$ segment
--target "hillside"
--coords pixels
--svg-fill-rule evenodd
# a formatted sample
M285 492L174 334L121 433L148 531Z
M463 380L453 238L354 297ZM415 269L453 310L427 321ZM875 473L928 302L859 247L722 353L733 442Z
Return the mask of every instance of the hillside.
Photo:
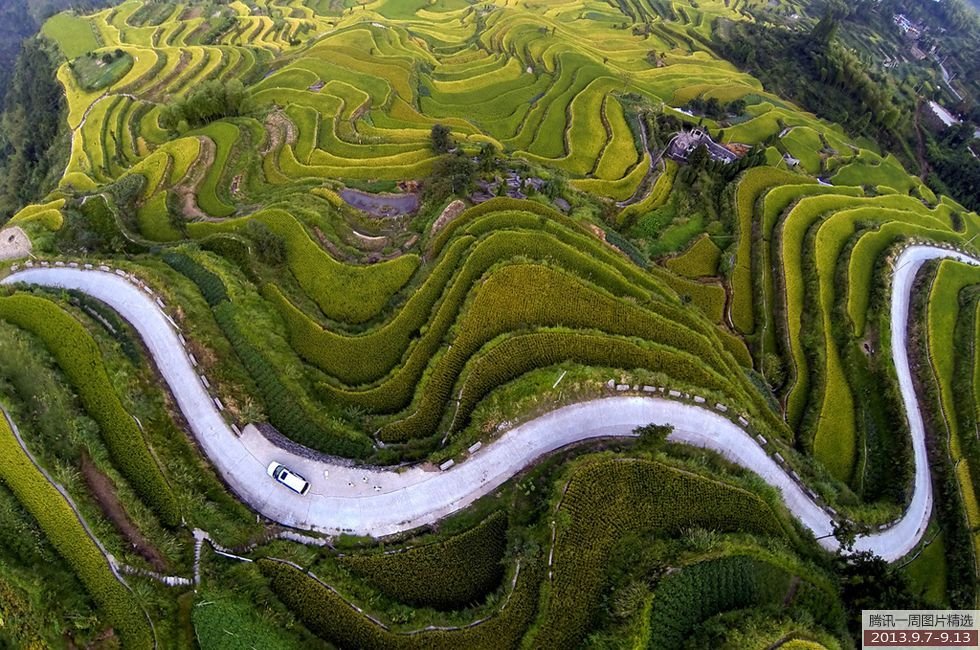
M790 0L471 2L460 0L185 2L130 0L111 7L56 13L26 45L9 88L3 185L10 218L0 236L0 645L15 647L304 648L857 647L862 608L976 607L980 404L980 216L955 199L943 171L971 140L939 127L916 147L921 96L850 52L854 18Z

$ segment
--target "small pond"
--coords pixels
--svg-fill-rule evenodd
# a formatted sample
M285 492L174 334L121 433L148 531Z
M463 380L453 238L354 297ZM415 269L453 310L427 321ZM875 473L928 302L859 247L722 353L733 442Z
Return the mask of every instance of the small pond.
M377 194L346 188L339 192L340 197L349 205L355 208L377 217L395 217L416 212L419 206L419 196L411 193L396 194L384 193Z

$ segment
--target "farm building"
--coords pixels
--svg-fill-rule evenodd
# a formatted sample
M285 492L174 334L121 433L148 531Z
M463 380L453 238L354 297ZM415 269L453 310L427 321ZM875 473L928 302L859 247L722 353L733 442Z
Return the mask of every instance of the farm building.
M703 144L713 160L728 163L733 162L739 158L738 154L722 145L715 142L707 132L699 127L689 131L682 131L676 134L668 144L666 154L670 158L680 162L686 162L690 154Z

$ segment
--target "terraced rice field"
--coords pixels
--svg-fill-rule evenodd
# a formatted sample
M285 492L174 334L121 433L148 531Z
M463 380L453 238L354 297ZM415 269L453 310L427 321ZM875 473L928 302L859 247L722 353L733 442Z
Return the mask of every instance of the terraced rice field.
M912 450L891 358L889 295L897 251L915 239L976 253L980 217L929 190L894 157L859 147L843 130L768 93L756 79L715 56L708 41L723 21L754 20L760 3L572 0L530 5L509 2L270 0L209 5L131 0L87 16L58 14L43 29L67 58L57 73L67 99L71 153L57 190L12 217L34 240L34 266L105 265L136 279L172 321L221 417L239 429L266 422L291 443L264 429L274 443L381 465L421 462L449 469L524 420L562 405L618 393L681 400L738 422L812 492L821 512L878 526L898 517L909 500ZM21 288L0 294L0 319L40 350L49 375L71 385L81 425L56 439L82 440L118 486L130 516L152 536L176 574L194 576L195 527L234 540L255 563L228 566L204 547L204 582L239 581L255 588L245 596L209 583L218 610L176 603L115 527L100 525L121 565L138 566L137 599L161 627L156 642L224 639L223 617L266 639L289 627L283 647L311 647L315 636L343 647L573 647L591 637L617 543L657 537L681 571L609 596L636 609L623 625L636 647L658 647L656 639L711 633L691 611L699 589L718 594L701 613L783 602L819 612L818 631L779 628L765 647L794 635L836 643L847 629L834 582L807 555L823 551L793 524L776 496L703 455L679 457L650 440L612 445L609 454L530 471L414 546L389 554L360 538L312 552L310 539L279 539L226 491L171 420L168 400L127 325L99 302ZM972 538L980 528L980 449L975 443L980 395L980 278L973 266L947 261L927 270L913 314L924 324L916 381L935 386L928 439L948 441L952 480ZM0 480L81 582L101 623L113 625L123 646L150 647L153 634L53 483L34 472L19 480L9 460L25 453L0 419ZM653 126L661 114L704 127L726 144L765 145L765 162L721 182L711 211L693 198L690 167L666 158ZM380 207L395 193L417 193L418 211L368 214L344 202L345 189L372 194ZM726 124L678 111L693 99L746 100L746 113ZM102 87L86 86L70 61L118 51L123 62ZM75 478L76 448L53 461L87 516L101 512ZM664 221L658 240L642 250L629 228L651 215ZM446 162L480 168L483 187L458 188ZM968 546L938 509L944 558ZM210 114L192 101L201 92L220 94L235 110ZM423 589L439 566L454 573L454 588ZM449 154L433 147L436 124L449 128ZM254 600L268 606L267 618L250 618ZM428 193L444 179L452 188L435 200ZM482 517L505 503L514 511ZM779 13L803 10L783 1Z

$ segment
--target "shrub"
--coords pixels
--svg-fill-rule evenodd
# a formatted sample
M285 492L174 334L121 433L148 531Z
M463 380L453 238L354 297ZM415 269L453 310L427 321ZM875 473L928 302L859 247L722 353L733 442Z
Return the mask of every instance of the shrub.
M135 491L156 513L165 525L173 527L180 523L180 514L177 502L159 467L153 459L143 435L133 418L123 407L102 362L102 352L83 326L67 313L49 301L29 295L18 294L0 300L0 317L37 335L51 352L57 363L74 387L85 410L99 426L113 462Z
M341 563L391 598L416 606L448 610L463 608L480 600L499 586L504 574L503 557L506 546L507 516L499 510L470 530L444 541L396 552L367 555L353 555L342 558Z
M274 233L263 223L258 221L250 221L244 230L246 235L251 239L255 246L255 251L262 262L271 266L279 266L286 260L286 246L285 241L281 236Z
M450 129L446 126L441 124L436 124L432 126L430 138L431 142L431 147L434 153L439 154L444 154L449 152L453 146L453 142Z

